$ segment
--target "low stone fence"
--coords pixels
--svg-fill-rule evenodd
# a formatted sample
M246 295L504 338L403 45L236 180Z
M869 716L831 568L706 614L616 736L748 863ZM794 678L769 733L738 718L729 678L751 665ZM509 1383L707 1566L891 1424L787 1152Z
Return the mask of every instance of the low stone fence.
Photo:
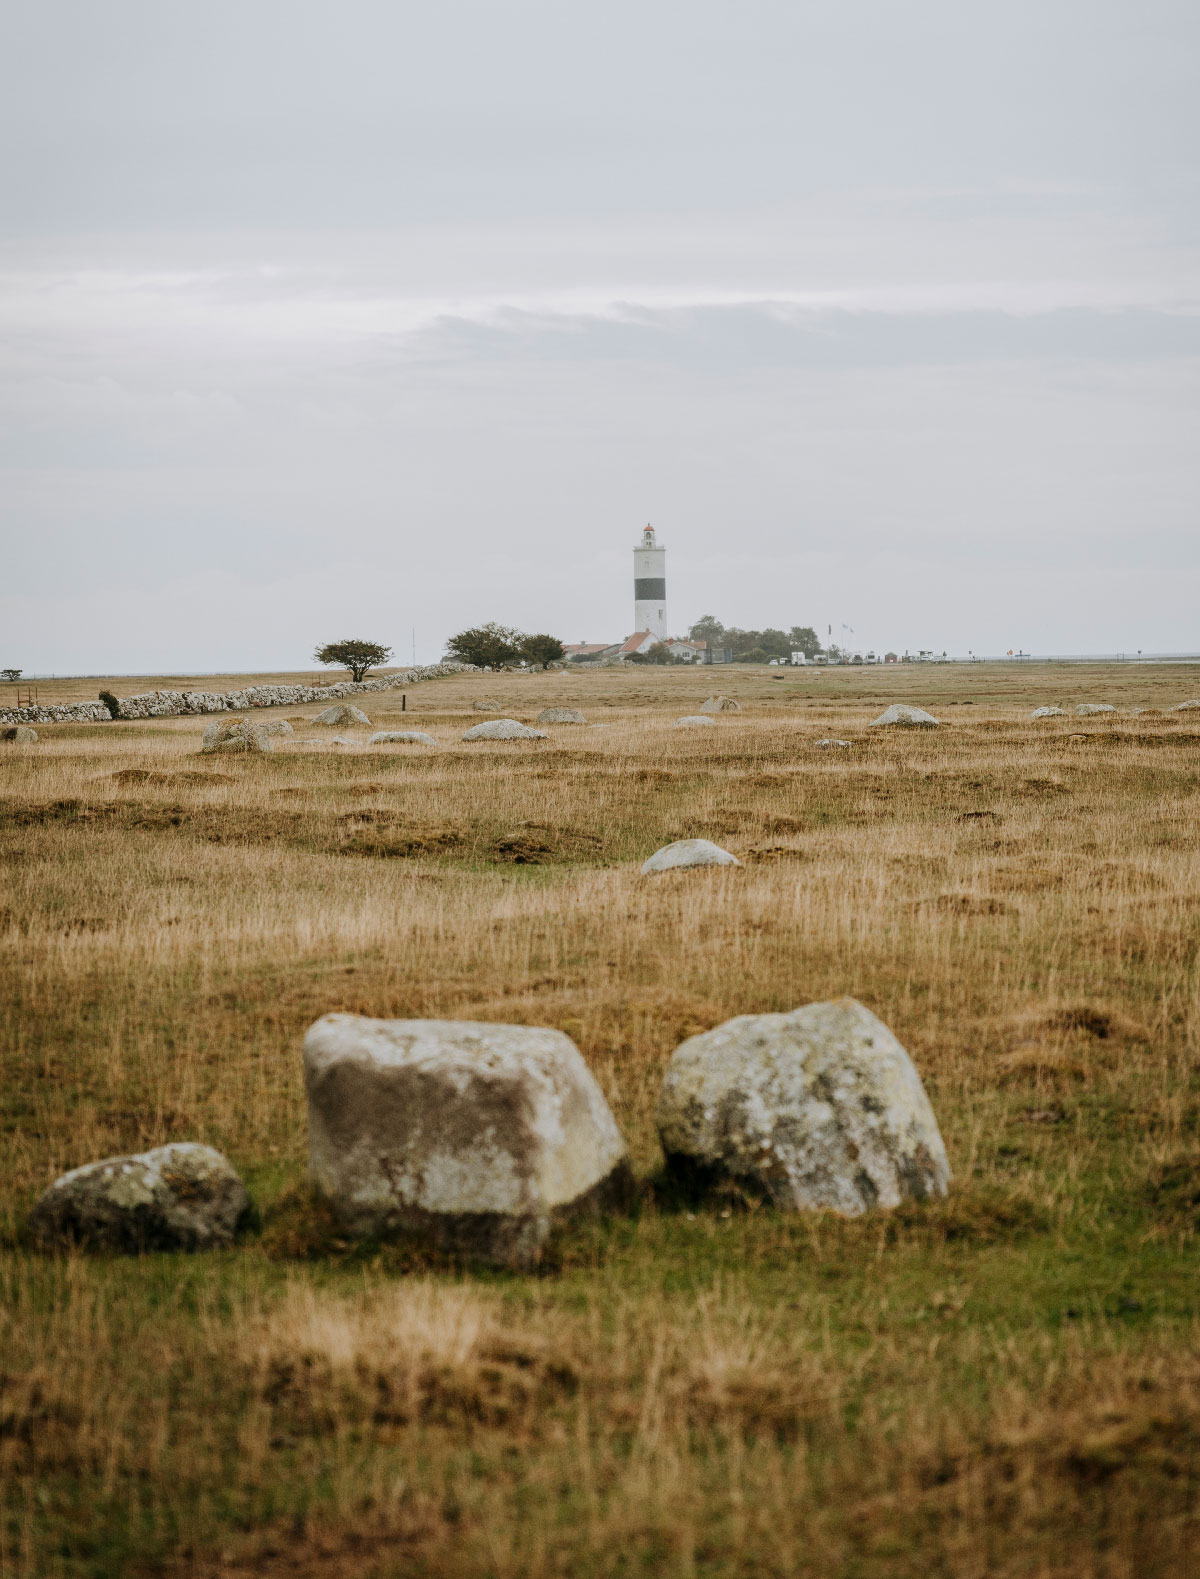
M325 686L266 685L249 687L228 693L195 691L156 691L119 699L117 718L125 720L204 714L337 700L351 695L400 689L428 679L474 671L470 665L450 662L414 668L360 682L344 681ZM111 715L105 703L98 701L67 705L0 709L0 724L29 724L59 722L109 722Z

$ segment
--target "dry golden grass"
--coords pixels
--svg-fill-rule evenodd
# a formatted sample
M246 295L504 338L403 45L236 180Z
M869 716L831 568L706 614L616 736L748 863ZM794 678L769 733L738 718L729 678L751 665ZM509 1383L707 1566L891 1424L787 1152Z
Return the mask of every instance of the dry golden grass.
M1200 692L1192 669L1018 670L980 668L720 674L715 683L746 706L700 735L669 727L703 700L712 677L673 671L453 678L367 699L373 720L429 729L442 747L200 758L201 719L40 728L40 744L0 755L0 941L4 962L3 1327L0 1331L0 1575L658 1575L1175 1575L1194 1569L1200 1544L1200 1337L1195 1320L1200 1218L1200 715L1162 710ZM555 1024L574 1036L608 1092L646 1185L634 1217L564 1235L541 1279L417 1269L388 1246L345 1246L305 1201L300 1039L310 1020L331 1009ZM940 1117L957 1182L946 1204L853 1223L726 1207L679 1208L661 1187L651 1113L663 1065L681 1038L729 1017L846 993L866 1001L913 1052ZM263 1235L213 1258L39 1259L22 1248L21 1222L37 1191L70 1165L171 1139L203 1139L228 1151L265 1214ZM475 695L495 696L517 718L569 699L604 729L554 728L547 743L460 745ZM665 841L711 836L746 865L640 879L639 862ZM877 736L862 726L896 699L930 705L943 729ZM1033 705L1113 700L1122 714L1030 722ZM826 735L853 740L850 751L816 750Z

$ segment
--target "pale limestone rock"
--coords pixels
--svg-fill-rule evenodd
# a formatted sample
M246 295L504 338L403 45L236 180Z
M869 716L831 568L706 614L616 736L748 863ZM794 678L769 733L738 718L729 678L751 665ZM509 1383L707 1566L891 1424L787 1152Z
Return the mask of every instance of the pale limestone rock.
M473 701L472 706L473 710L493 713L502 712L502 703L494 700L482 699Z
M363 726L370 726L370 719L361 709L347 703L333 705L317 714L313 720L315 724L328 727Z
M31 744L37 742L38 736L35 730L27 726L17 725L0 728L0 739L19 744Z
M1077 716L1089 716L1106 713L1113 713L1117 711L1113 704L1091 703L1081 703L1076 705L1074 711Z
M231 1244L240 1223L250 1215L250 1199L243 1183L221 1152L198 1143L173 1143L140 1154L111 1158L80 1167L60 1177L41 1196L30 1215L30 1229L35 1239L44 1246L80 1244L127 1252L160 1249L200 1250Z
M561 707L549 707L542 710L537 716L537 723L556 724L586 724L587 720L582 712L577 709Z
M676 722L674 728L715 727L715 721L711 716L701 715L690 715L679 718Z
M1041 706L1034 710L1031 715L1032 719L1037 720L1042 718L1067 716L1066 710L1056 706Z
M701 714L710 714L722 712L741 712L741 704L735 700L721 695L709 697L701 706L700 710Z
M498 719L478 724L469 729L462 737L463 741L531 739L543 740L549 737L543 732L535 730L513 719Z
M932 715L923 709L905 704L892 704L867 727L891 726L932 728L939 726L939 721Z
M380 731L371 736L367 745L394 744L413 744L436 745L436 739L426 732L417 730L407 731Z
M669 1168L700 1187L733 1183L788 1209L831 1209L847 1215L945 1194L951 1173L937 1123L916 1069L900 1043L882 1022L853 998L809 1005L786 1014L742 1015L684 1042L674 1053L666 1071L655 1117Z
M328 1014L311 1026L304 1043L312 1179L346 1228L357 1235L412 1230L455 1252L494 1263L528 1266L537 1262L554 1219L620 1203L632 1182L626 1148L603 1094L572 1041L559 1031L547 1028L456 1021L371 1019L347 1014Z
M294 730L292 724L286 720L265 720L260 722L256 720L256 725L271 736L290 737L294 735Z
M1200 700L1188 700L1172 705L1167 711L1183 711L1195 709L1200 709Z
M703 866L738 866L742 865L735 856L709 840L696 838L680 840L660 849L644 862L641 868L642 875L651 875L672 869Z
M215 720L207 725L203 733L201 749L203 753L270 753L273 749L272 741L266 727L261 723L242 718Z
M826 738L816 742L817 748L850 748L851 742L843 739Z

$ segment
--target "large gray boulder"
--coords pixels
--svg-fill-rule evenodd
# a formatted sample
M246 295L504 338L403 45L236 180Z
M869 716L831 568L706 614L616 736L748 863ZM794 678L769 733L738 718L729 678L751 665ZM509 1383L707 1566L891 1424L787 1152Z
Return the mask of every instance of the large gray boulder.
M537 716L537 723L558 724L586 724L587 720L579 709L560 707L549 707L542 710Z
M715 721L711 716L699 715L689 715L677 719L674 728L710 728L715 727Z
M734 699L720 695L709 697L701 706L700 710L701 714L710 714L722 712L741 712L741 704Z
M207 725L203 733L201 751L205 753L268 753L274 750L268 729L262 724L243 718L215 720Z
M313 723L326 727L369 726L371 721L363 711L353 705L344 703L333 705L323 710L315 716Z
M641 868L642 875L651 875L673 869L703 866L740 866L738 859L729 852L709 840L698 838L680 840L660 849L645 861Z
M463 741L530 739L543 740L549 737L543 732L535 730L513 719L501 719L480 723L467 730L462 737Z
M31 1212L29 1228L42 1247L80 1245L132 1253L148 1250L201 1250L230 1244L252 1208L245 1186L224 1155L209 1146L189 1142L169 1144L140 1154L116 1157L79 1167L57 1179L42 1195Z
M1067 716L1066 711L1058 706L1040 706L1032 712L1031 717L1035 720L1051 717L1058 717Z
M31 744L37 742L38 736L35 730L27 726L17 725L0 728L0 739L19 744Z
M923 709L905 704L892 704L867 727L895 726L904 727L938 727L939 722L934 716Z
M330 1013L311 1026L304 1043L312 1179L346 1229L359 1235L415 1230L451 1252L499 1264L526 1266L536 1263L555 1219L619 1204L632 1183L626 1148L603 1094L570 1038L550 1028L434 1020L385 1020Z
M1112 704L1094 703L1081 703L1076 705L1074 711L1077 716L1089 716L1106 713L1113 713L1117 711L1116 707Z
M368 741L368 745L395 744L414 744L437 745L436 739L426 732L415 730L407 731L379 731L372 735Z
M731 1182L789 1209L830 1209L853 1216L875 1207L893 1207L906 1198L944 1196L950 1176L944 1145L918 1073L902 1046L884 1024L856 1000L809 1004L790 1013L740 1016L682 1043L669 1062L657 1107L657 1125L669 1168L700 1186Z

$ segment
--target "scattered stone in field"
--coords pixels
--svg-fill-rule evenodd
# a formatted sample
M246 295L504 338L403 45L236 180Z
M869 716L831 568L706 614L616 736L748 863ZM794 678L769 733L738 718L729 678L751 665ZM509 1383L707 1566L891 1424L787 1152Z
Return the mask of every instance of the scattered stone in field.
M1099 714L1116 712L1115 706L1111 704L1093 703L1081 703L1076 705L1074 711L1077 716L1089 716Z
M263 724L243 718L213 720L203 731L201 753L270 753L274 747L267 729Z
M188 1142L169 1144L144 1153L107 1159L80 1167L60 1177L43 1193L31 1212L30 1230L42 1246L82 1244L98 1248L134 1253L146 1250L198 1250L231 1244L240 1223L250 1214L250 1198L239 1176L221 1153L206 1145Z
M303 1043L310 1135L311 1176L345 1228L356 1235L416 1230L447 1250L484 1261L526 1267L537 1263L553 1220L622 1203L632 1178L625 1145L601 1089L572 1041L560 1031L542 1027L433 1020L385 1020L330 1013L312 1025Z
M270 736L290 737L295 733L292 724L286 720L265 720L257 723L257 727L262 729Z
M674 727L679 728L706 727L715 727L715 721L711 716L703 715L689 715L678 719Z
M721 695L709 697L701 706L700 713L709 714L728 711L741 712L741 704L735 700Z
M738 859L726 850L706 839L683 839L675 842L659 850L644 862L641 869L642 875L651 875L672 869L702 866L740 866Z
M730 1183L743 1186L787 1209L831 1209L847 1215L946 1194L950 1171L942 1138L919 1076L907 1053L887 1027L859 1002L849 999L807 1005L790 1013L740 1016L684 1042L671 1057L659 1099L656 1120L669 1168L701 1188Z
M37 742L38 736L35 730L27 726L18 725L0 728L0 739L19 744L31 744Z
M462 737L463 741L529 739L545 740L549 737L543 732L535 730L513 719L500 719L481 723L469 729Z
M937 727L940 721L922 708L903 704L892 704L876 719L868 727L892 726L911 727Z
M1068 716L1065 709L1057 706L1041 706L1034 710L1031 715L1034 720L1050 717L1057 717Z
M816 742L817 748L850 748L851 742L843 739L826 738Z
M498 712L502 711L502 705L499 701L487 699L473 700L472 707L475 711L494 712Z
M371 721L363 711L350 704L335 704L317 714L313 720L315 724L328 727L342 727L350 725L369 725Z
M586 724L587 720L581 711L573 708L549 707L542 710L537 716L537 723L558 724Z
M407 731L380 731L371 736L367 745L394 744L415 744L437 745L436 739L426 732L417 730Z
M1186 700L1172 706L1168 711L1182 711L1194 709L1200 709L1200 700Z

